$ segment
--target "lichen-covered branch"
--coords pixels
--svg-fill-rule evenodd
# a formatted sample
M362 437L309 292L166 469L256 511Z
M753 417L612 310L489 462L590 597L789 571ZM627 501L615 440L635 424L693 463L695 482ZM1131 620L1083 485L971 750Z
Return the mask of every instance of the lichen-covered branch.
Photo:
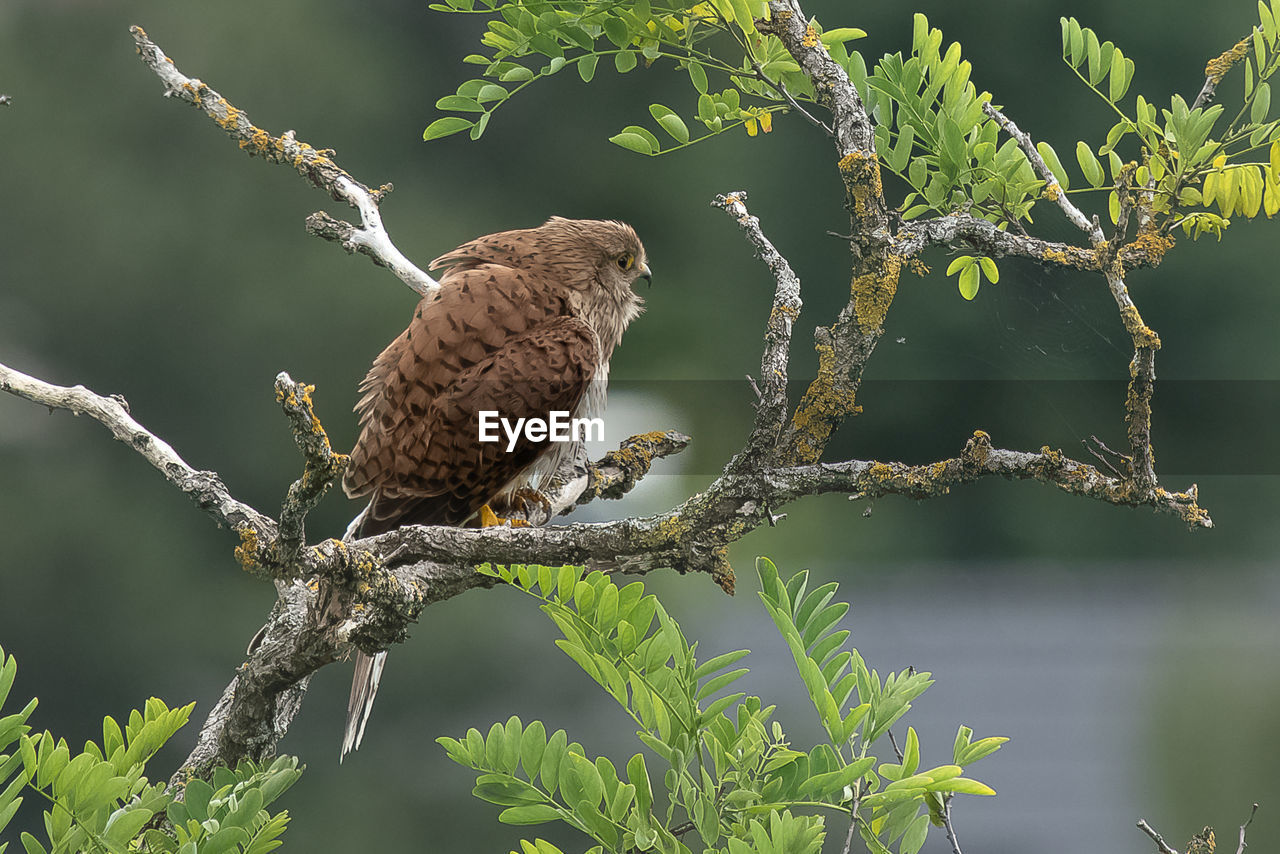
M290 486L281 511L279 529L279 546L284 562L296 564L306 543L304 519L342 475L348 460L347 455L334 452L327 435L315 413L311 396L315 386L295 382L286 372L281 372L275 379L276 398L290 420L296 444L303 453L305 461L304 475Z
M573 507L584 505L598 498L619 499L629 492L647 474L655 460L679 453L685 449L691 441L691 437L674 430L638 434L623 441L617 450L608 452L599 461L586 465L586 488L574 499ZM569 507L560 513L568 513L573 508Z
M770 20L756 22L760 29L776 36L813 84L817 101L831 112L836 148L837 168L844 185L850 223L852 270L849 301L831 325L817 328L814 334L819 363L817 377L809 384L777 446L778 459L792 464L818 461L835 430L850 416L858 413L856 398L864 368L883 332L882 323L896 293L901 269L901 257L893 253L889 211L884 195L879 161L875 153L873 125L852 81L823 45L816 27L808 19L797 0L770 0Z
M776 285L772 306L767 323L761 360L761 379L755 419L751 433L742 451L729 463L728 470L735 471L747 466L757 465L770 458L787 423L789 406L787 387L792 328L802 309L799 280L788 262L762 232L758 218L750 214L745 205L747 194L741 191L717 196L713 203L735 219L760 258L774 276Z
M945 216L910 221L895 234L894 251L907 258L914 257L929 247L944 246L979 252L994 258L1007 256L1031 259L1051 267L1066 268L1090 272L1102 272L1104 257L1094 249L1012 233L998 228L993 222L968 214L957 213ZM1172 239L1147 236L1126 244L1120 248L1119 258L1126 270L1158 266L1172 243Z
M1155 354L1160 346L1160 338L1142 319L1124 281L1125 267L1115 247L1108 244L1096 217L1091 221L1070 201L1036 148L1030 136L988 102L982 105L985 112L1015 139L1046 183L1045 196L1057 203L1069 220L1087 235L1120 313L1121 320L1133 343L1134 355L1129 367L1130 379L1125 404L1128 438L1130 446L1130 474L1136 489L1143 491L1155 489L1157 484L1151 441L1151 404L1155 380ZM1130 246L1149 249L1158 258L1167 247L1167 242L1140 239ZM1118 228L1112 242L1121 241L1123 229Z
M392 188L387 184L375 191L359 182L336 164L333 149L318 149L298 140L292 130L276 136L253 124L246 114L200 80L185 76L158 45L139 26L129 28L142 61L165 83L165 95L178 98L202 110L248 153L276 163L290 165L314 185L328 192L335 201L343 201L360 211L363 224L359 227L322 215L314 215L320 225L310 231L314 234L341 242L348 252L360 251L391 271L414 290L425 295L439 286L435 279L408 260L394 245L382 224L377 205Z
M50 408L70 411L76 415L88 415L104 425L116 439L136 451L201 509L223 526L236 530L249 528L274 538L276 532L276 521L234 498L215 472L198 470L189 465L170 445L147 430L132 417L127 401L119 395L102 396L80 385L68 387L54 385L0 364L0 390Z
M797 0L770 0L770 20L756 22L759 29L777 36L813 83L818 101L831 112L834 135L840 158L855 152L874 156L874 137L873 128L864 106L845 70L833 60L822 43L817 30L804 13Z
M1194 110L1205 106L1211 102L1216 93L1216 87L1235 64L1249 55L1252 49L1252 34L1244 37L1229 49L1218 56L1208 61L1204 70L1205 80L1202 88L1194 100L1190 109Z

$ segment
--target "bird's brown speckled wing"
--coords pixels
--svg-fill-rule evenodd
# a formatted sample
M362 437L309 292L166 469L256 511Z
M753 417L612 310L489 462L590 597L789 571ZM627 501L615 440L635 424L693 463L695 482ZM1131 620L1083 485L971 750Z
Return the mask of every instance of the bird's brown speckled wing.
M529 273L496 263L475 263L452 268L441 280L441 289L421 302L410 325L377 359L361 387L363 395L357 407L363 427L344 478L344 489L350 497L370 496L372 504L359 533L364 537L405 524L461 524L526 469L549 447L522 438L508 454L505 436L498 442L479 442L479 412L491 409L510 419L548 416L554 410L574 411L600 362L595 335L583 322L569 316L563 300Z

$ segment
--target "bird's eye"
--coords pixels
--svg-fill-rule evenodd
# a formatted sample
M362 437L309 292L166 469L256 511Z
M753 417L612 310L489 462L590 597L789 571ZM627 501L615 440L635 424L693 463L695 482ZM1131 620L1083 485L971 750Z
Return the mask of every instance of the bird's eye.
M629 271L635 263L635 256L631 253L625 253L617 259L618 266L624 271Z

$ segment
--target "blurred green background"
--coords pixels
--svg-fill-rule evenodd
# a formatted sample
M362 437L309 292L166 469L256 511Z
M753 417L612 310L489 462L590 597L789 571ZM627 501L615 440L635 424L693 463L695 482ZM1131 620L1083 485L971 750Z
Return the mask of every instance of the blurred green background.
M614 359L610 440L652 428L680 428L696 441L623 502L593 506L580 519L658 512L708 482L743 437L772 284L731 220L707 205L716 193L741 189L805 284L793 376L811 375L810 333L847 295L846 226L831 146L798 117L779 117L767 138L732 134L668 158L644 159L604 141L657 101L688 111L695 100L684 75L668 69L601 74L590 88L565 72L502 107L483 140L420 141L436 100L465 79L481 20L430 13L425 2L4 0L0 5L0 90L15 100L0 112L0 361L48 380L126 396L136 417L199 468L216 469L238 497L270 513L301 466L270 386L280 369L316 384L318 409L338 447L353 442L355 388L371 359L408 319L413 295L389 274L304 234L303 217L320 207L350 218L288 170L248 159L200 113L161 97L161 83L136 59L126 27L141 24L189 75L201 77L274 134L292 128L368 184L395 182L382 213L401 249L421 263L477 234L537 224L550 215L627 219L643 236L655 274L647 309ZM738 646L755 650L746 689L780 702L779 715L800 744L818 734L784 650L755 598L754 554L843 583L856 643L875 668L933 670L938 684L916 704L926 762L946 762L957 723L1015 740L973 772L1002 794L957 808L962 845L976 852L1148 851L1133 822L1144 816L1177 846L1208 823L1226 846L1255 800L1263 805L1249 839L1261 851L1280 845L1280 785L1274 776L1280 683L1276 558L1278 368L1275 223L1234 225L1221 242L1183 240L1161 270L1134 273L1130 284L1148 321L1162 336L1154 440L1168 487L1196 482L1218 528L1190 535L1172 518L1084 502L1035 484L987 482L926 504L885 498L873 510L839 496L793 504L780 527L754 533L730 552L741 582L732 600L704 580L659 573L647 580L708 655ZM153 694L174 705L196 699L202 721L267 612L273 592L237 570L233 541L95 423L0 396L0 643L21 662L16 696L39 695L36 724L81 742ZM288 851L507 851L517 840L432 740L519 713L622 761L635 749L625 717L550 644L551 626L520 596L489 590L428 609L410 642L394 651L364 748L341 768L335 761L350 671L326 668L283 746L310 767L283 804L295 816ZM1091 433L1120 448L1128 343L1103 284L1005 260L1000 283L963 303L937 251L929 278L905 278L861 399L866 413L843 428L829 455L928 461L955 453L976 427L1005 447L1078 449ZM811 4L827 26L862 26L867 58L909 47L911 12L920 8L974 63L973 79L1023 127L1068 157L1077 139L1102 140L1110 115L1059 60L1059 15L1074 14L1137 61L1134 91L1158 104L1199 90L1204 60L1231 45L1256 20L1252 3L932 1L909 4ZM312 539L338 534L357 507L334 495L310 518ZM163 777L191 747L196 722L154 766ZM1054 211L1036 208L1045 236L1075 239ZM1224 100L1239 98L1239 71L1223 85Z

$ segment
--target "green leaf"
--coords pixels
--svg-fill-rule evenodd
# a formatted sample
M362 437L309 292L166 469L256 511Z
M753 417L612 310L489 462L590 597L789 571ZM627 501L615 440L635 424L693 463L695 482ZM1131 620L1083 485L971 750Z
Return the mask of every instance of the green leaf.
M918 766L920 756L918 736L913 726L908 729L903 755L902 763L903 775L909 775L914 774Z
M652 808L652 790L643 754L637 753L628 761L626 769L629 782L635 789L635 797L638 810L642 813L646 813Z
M988 281L994 284L999 281L999 276L998 269L994 260L985 256L979 257L979 265L982 272Z
M476 100L480 102L491 101L500 101L506 99L509 93L505 87L494 83L488 83L481 87L476 96Z
M696 700L701 700L718 692L750 671L746 668L742 668L721 674L709 680L700 687L696 695Z
M482 112L485 108L472 98L458 95L449 95L439 99L436 103L437 108L443 110L449 110L465 112Z
M626 73L635 68L638 61L635 51L625 50L615 54L615 68L620 73Z
M651 115L666 132L682 144L688 143L690 136L687 126L673 110L661 104L652 104L649 108Z
M735 650L715 657L699 665L695 670L693 676L695 682L699 682L711 674L715 673L737 662L749 654L749 650ZM1276 148L1280 151L1280 144Z
M593 53L582 56L577 65L578 72L582 80L589 83L593 79L599 56Z
M695 89L701 94L706 94L708 89L708 82L706 72L702 64L691 61L688 67L688 72L692 83Z
M975 298L979 287L979 267L975 264L966 267L960 274L958 284L959 290L963 298L967 300L971 300Z
M875 763L875 757L865 757L849 764L843 768L813 776L801 783L798 792L799 797L804 798L810 797L820 799L833 793L841 795L834 802L844 801L843 791L870 770Z
M604 32L606 36L616 47L621 48L625 47L631 42L631 33L625 21L618 17L610 16L605 19L603 23Z
M1087 62L1087 77L1090 83L1094 85L1098 83L1105 72L1101 67L1101 54L1100 45L1096 35L1091 29L1085 28L1083 32Z
M912 821L902 835L899 845L899 854L916 854L923 845L926 839L930 823L928 814L921 814Z
M1102 166L1086 142L1078 141L1076 149L1077 161L1086 180L1092 187L1097 188L1101 187L1105 180L1105 174Z
M485 760L487 768L495 770L506 770L504 758L504 743L506 739L506 729L501 723L495 722L491 727L485 739Z
M1036 144L1036 149L1043 159L1057 181L1061 186L1063 190L1069 189L1069 178L1052 146L1043 141Z
M424 132L423 136L424 142L448 136L473 127L474 122L458 117L450 116L438 119L431 123Z
M213 787L203 779L193 778L187 782L184 791L184 803L186 810L192 818L199 822L205 821L208 817L208 806L213 794Z
M524 82L533 79L535 75L531 69L514 63L511 67L506 69L500 74L498 79L503 82ZM560 62L563 63L562 57Z
M953 275L958 271L967 269L976 263L976 257L966 255L955 258L948 266L946 270L946 275L949 276Z
M850 41L867 37L867 32L859 28L847 27L836 28L823 32L820 37L823 44L828 47Z
M653 155L655 151L644 137L639 134L624 132L609 138L610 142L635 152L647 155ZM557 645L561 642L557 640Z
M560 777L560 768L567 755L567 735L563 729L556 731L548 740L546 749L543 754L540 776L543 788L550 792L555 792L558 788Z
M593 808L599 807L604 794L603 781L594 763L577 753L570 752L567 756L565 764L561 769L561 778L560 790L568 805L581 815L581 805Z
M1251 120L1256 124L1260 124L1266 121L1267 116L1270 110L1271 101L1270 88L1268 82L1259 82L1255 90L1254 100L1251 109Z
M113 812L107 821L102 833L103 839L108 843L123 848L138 835L154 814L152 810L144 808L131 808L121 807Z
M961 777L957 777L927 788L932 791L991 796L996 794L995 790L976 780Z
M563 818L563 815L559 809L549 804L528 804L506 808L499 815L499 822L510 825L531 825L545 823Z
M520 741L520 764L531 781L536 779L541 770L543 756L547 746L545 728L542 722L535 720L529 726L525 728Z
M1071 59L1071 63L1073 67L1079 66L1084 58L1084 39L1083 30L1075 18L1069 18L1069 51Z
M502 806L520 806L545 802L546 798L537 788L525 782L506 774L483 774L478 777L472 793L478 798Z

